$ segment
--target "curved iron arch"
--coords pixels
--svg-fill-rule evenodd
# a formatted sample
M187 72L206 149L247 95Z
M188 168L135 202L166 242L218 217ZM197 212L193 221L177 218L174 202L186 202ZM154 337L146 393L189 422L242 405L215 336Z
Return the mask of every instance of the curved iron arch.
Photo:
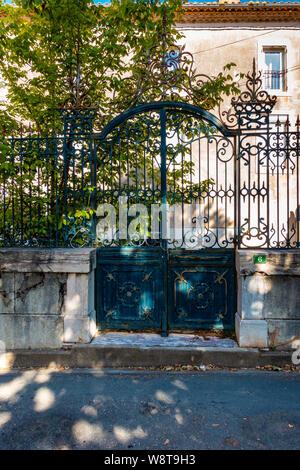
M208 111L200 107L186 103L178 102L158 102L146 103L130 109L120 114L109 122L100 133L94 135L94 139L99 140L104 140L113 129L133 116L141 114L148 111L158 111L162 109L172 109L179 110L183 114L191 115L197 117L206 121L217 128L225 137L237 135L237 131L228 128L216 117Z

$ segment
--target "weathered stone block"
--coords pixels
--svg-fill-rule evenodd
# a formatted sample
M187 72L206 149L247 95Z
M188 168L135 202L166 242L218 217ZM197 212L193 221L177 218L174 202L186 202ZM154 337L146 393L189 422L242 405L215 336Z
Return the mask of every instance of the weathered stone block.
M263 314L265 319L285 319L289 320L296 319L300 319L300 276L290 276L292 275L282 276L265 276L264 284L265 292L263 306Z
M291 346L295 342L300 339L300 320L290 320L285 319L281 320L268 320L268 326L269 342L270 346Z
M49 273L35 273L15 273L15 313L20 314L28 314L32 315L36 314L57 315L61 314L65 298L67 274Z
M81 316L88 315L88 307L89 287L88 285L89 281L88 274L75 274L71 273L68 274L66 290L66 295L63 312L64 316Z
M242 278L240 284L241 307L239 309L242 319L296 319L300 318L300 278L297 276L268 276L257 273L256 274Z
M264 319L264 312L263 314L264 306L265 282L265 276L259 275L251 275L253 276L244 277L240 280L239 287L239 305L238 312L243 320L245 319L254 320L260 320Z
M237 339L240 347L254 347L259 348L268 347L268 323L264 320L245 320L241 319L240 315L236 314L235 321L235 327Z
M92 248L73 248L65 249L61 248L51 249L27 248L2 248L0 251L0 271L9 272L36 272L57 273L55 272L66 273L70 272L77 273L88 273L95 268L96 262L96 250Z
M39 349L44 348L60 348L63 340L63 318L58 316L50 315L36 315L32 316L26 315L12 315L0 314L0 340L4 341L6 349L22 349L35 348Z
M0 313L14 313L14 273L0 273Z
M94 270L87 274L68 274L66 294L63 312L64 318L64 342L90 342L96 331L94 296L94 277L95 273Z
M82 318L78 317L72 317L64 317L64 341L67 342L83 343L90 342L96 332L96 325L93 318L87 317Z
M96 272L97 271L93 270L88 274L88 310L90 317L94 319L96 315L95 308L95 276Z

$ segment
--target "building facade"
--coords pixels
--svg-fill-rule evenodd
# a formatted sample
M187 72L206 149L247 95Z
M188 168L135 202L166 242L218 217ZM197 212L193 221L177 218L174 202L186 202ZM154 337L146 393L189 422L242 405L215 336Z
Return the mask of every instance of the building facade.
M225 64L235 62L237 71L246 73L251 70L253 58L255 58L258 70L263 72L263 88L271 94L277 96L277 101L272 114L277 115L282 123L289 117L293 126L300 111L300 51L299 47L300 31L300 5L296 3L269 3L265 2L233 3L222 1L218 3L189 3L184 6L184 16L178 24L178 30L184 34L185 38L186 49L193 54L197 70L208 75L217 75ZM245 85L245 80L241 80L240 86Z

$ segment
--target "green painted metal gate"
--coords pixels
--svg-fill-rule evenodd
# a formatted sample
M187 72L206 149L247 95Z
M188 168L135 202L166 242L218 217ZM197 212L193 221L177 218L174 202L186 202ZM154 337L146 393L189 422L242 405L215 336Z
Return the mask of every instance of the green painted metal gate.
M190 253L185 250L171 250L167 255L159 248L98 248L96 289L98 324L101 329L107 328L133 330L159 330L164 336L170 330L219 329L232 329L235 309L235 292L234 251L220 253L196 251Z
M234 251L236 206L235 201L235 136L212 115L203 109L184 103L161 102L141 105L126 112L116 118L96 137L97 166L94 173L103 175L102 187L97 177L97 214L99 218L97 229L97 242L100 246L97 252L96 302L99 328L160 330L165 336L169 330L205 328L232 328L235 310L235 286Z

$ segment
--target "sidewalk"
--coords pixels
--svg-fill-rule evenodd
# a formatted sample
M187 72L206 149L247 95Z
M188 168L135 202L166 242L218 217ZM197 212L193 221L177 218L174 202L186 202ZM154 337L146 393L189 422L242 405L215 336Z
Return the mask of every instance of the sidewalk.
M255 368L269 365L280 366L292 366L291 356L292 351L261 350L253 348L240 348L234 340L227 338L218 338L213 336L205 338L192 334L170 334L166 339L155 333L129 333L110 332L100 334L89 344L66 344L62 349L36 350L24 350L8 351L0 357L0 368L24 368L39 367L62 368L86 368L103 369L107 368L152 367L183 365L196 365L231 368Z

